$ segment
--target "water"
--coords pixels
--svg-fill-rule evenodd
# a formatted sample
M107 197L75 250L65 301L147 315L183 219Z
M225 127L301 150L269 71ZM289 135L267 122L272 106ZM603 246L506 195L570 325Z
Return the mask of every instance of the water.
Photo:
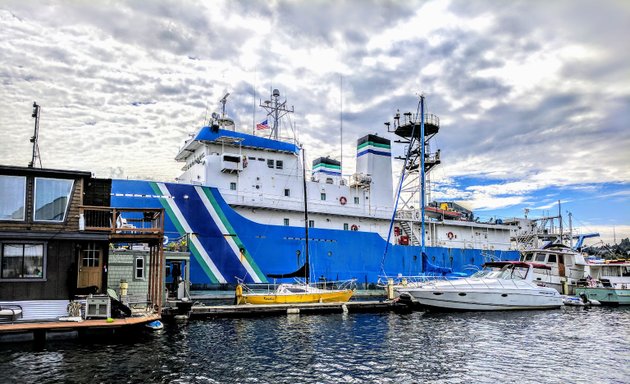
M38 348L30 344L0 344L0 369L2 382L151 383L338 383L400 383L423 382L448 383L630 383L630 308L572 308L550 311L433 314L418 312L407 314L347 314L288 316L247 319L194 320L182 325L168 323L161 333L147 332L127 340L55 341Z

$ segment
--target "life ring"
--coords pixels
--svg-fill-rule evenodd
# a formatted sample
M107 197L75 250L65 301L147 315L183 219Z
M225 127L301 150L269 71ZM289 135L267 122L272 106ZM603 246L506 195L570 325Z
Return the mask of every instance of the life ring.
M339 201L341 205L345 205L347 202L347 201L346 197L342 196L339 199Z
M454 238L454 234L452 232L448 232L447 235L448 239L451 240Z
M357 231L358 230L358 226L354 224L351 226L351 230L353 231Z

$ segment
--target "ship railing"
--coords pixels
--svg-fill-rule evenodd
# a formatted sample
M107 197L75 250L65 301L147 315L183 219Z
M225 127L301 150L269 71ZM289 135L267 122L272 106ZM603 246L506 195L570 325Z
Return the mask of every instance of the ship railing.
M281 282L275 281L272 283L245 283L240 277L235 277L237 281L242 287L245 292L273 292L282 284L289 284L306 285L304 279L295 278L293 282ZM311 282L307 285L314 288L330 290L345 290L350 289L354 290L357 288L356 279L349 279L345 280L320 280L316 282Z
M440 281L450 280L449 278L440 274L434 274L426 273L428 274L403 276L404 275L390 276L378 276L377 285L378 287L385 288L390 284L397 286L410 286L426 284L433 283Z

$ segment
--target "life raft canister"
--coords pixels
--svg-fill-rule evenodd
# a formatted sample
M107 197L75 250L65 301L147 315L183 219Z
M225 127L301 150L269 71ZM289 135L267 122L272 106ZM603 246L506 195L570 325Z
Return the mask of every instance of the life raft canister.
M339 201L341 205L345 205L347 202L347 201L346 197L342 196L339 199Z

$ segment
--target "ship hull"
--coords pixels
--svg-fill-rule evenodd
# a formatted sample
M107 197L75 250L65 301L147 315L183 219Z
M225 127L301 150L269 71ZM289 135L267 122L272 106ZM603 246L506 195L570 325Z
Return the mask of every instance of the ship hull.
M191 254L191 273L190 280L194 288L210 288L217 285L234 284L241 280L247 283L265 283L274 282L266 274L281 274L295 270L304 264L304 228L295 226L269 225L255 222L243 216L227 203L216 188L186 184L164 183L147 181L113 180L111 205L117 207L165 208L165 234L170 240L186 236ZM314 279L331 281L357 279L357 283L366 287L377 283L381 275L396 276L400 275L411 276L423 273L420 246L389 244L385 255L386 241L376 232L309 228L309 255ZM497 260L519 260L518 251L493 251L471 248L425 247L429 262L434 265L449 268L456 272L471 271L491 258Z

